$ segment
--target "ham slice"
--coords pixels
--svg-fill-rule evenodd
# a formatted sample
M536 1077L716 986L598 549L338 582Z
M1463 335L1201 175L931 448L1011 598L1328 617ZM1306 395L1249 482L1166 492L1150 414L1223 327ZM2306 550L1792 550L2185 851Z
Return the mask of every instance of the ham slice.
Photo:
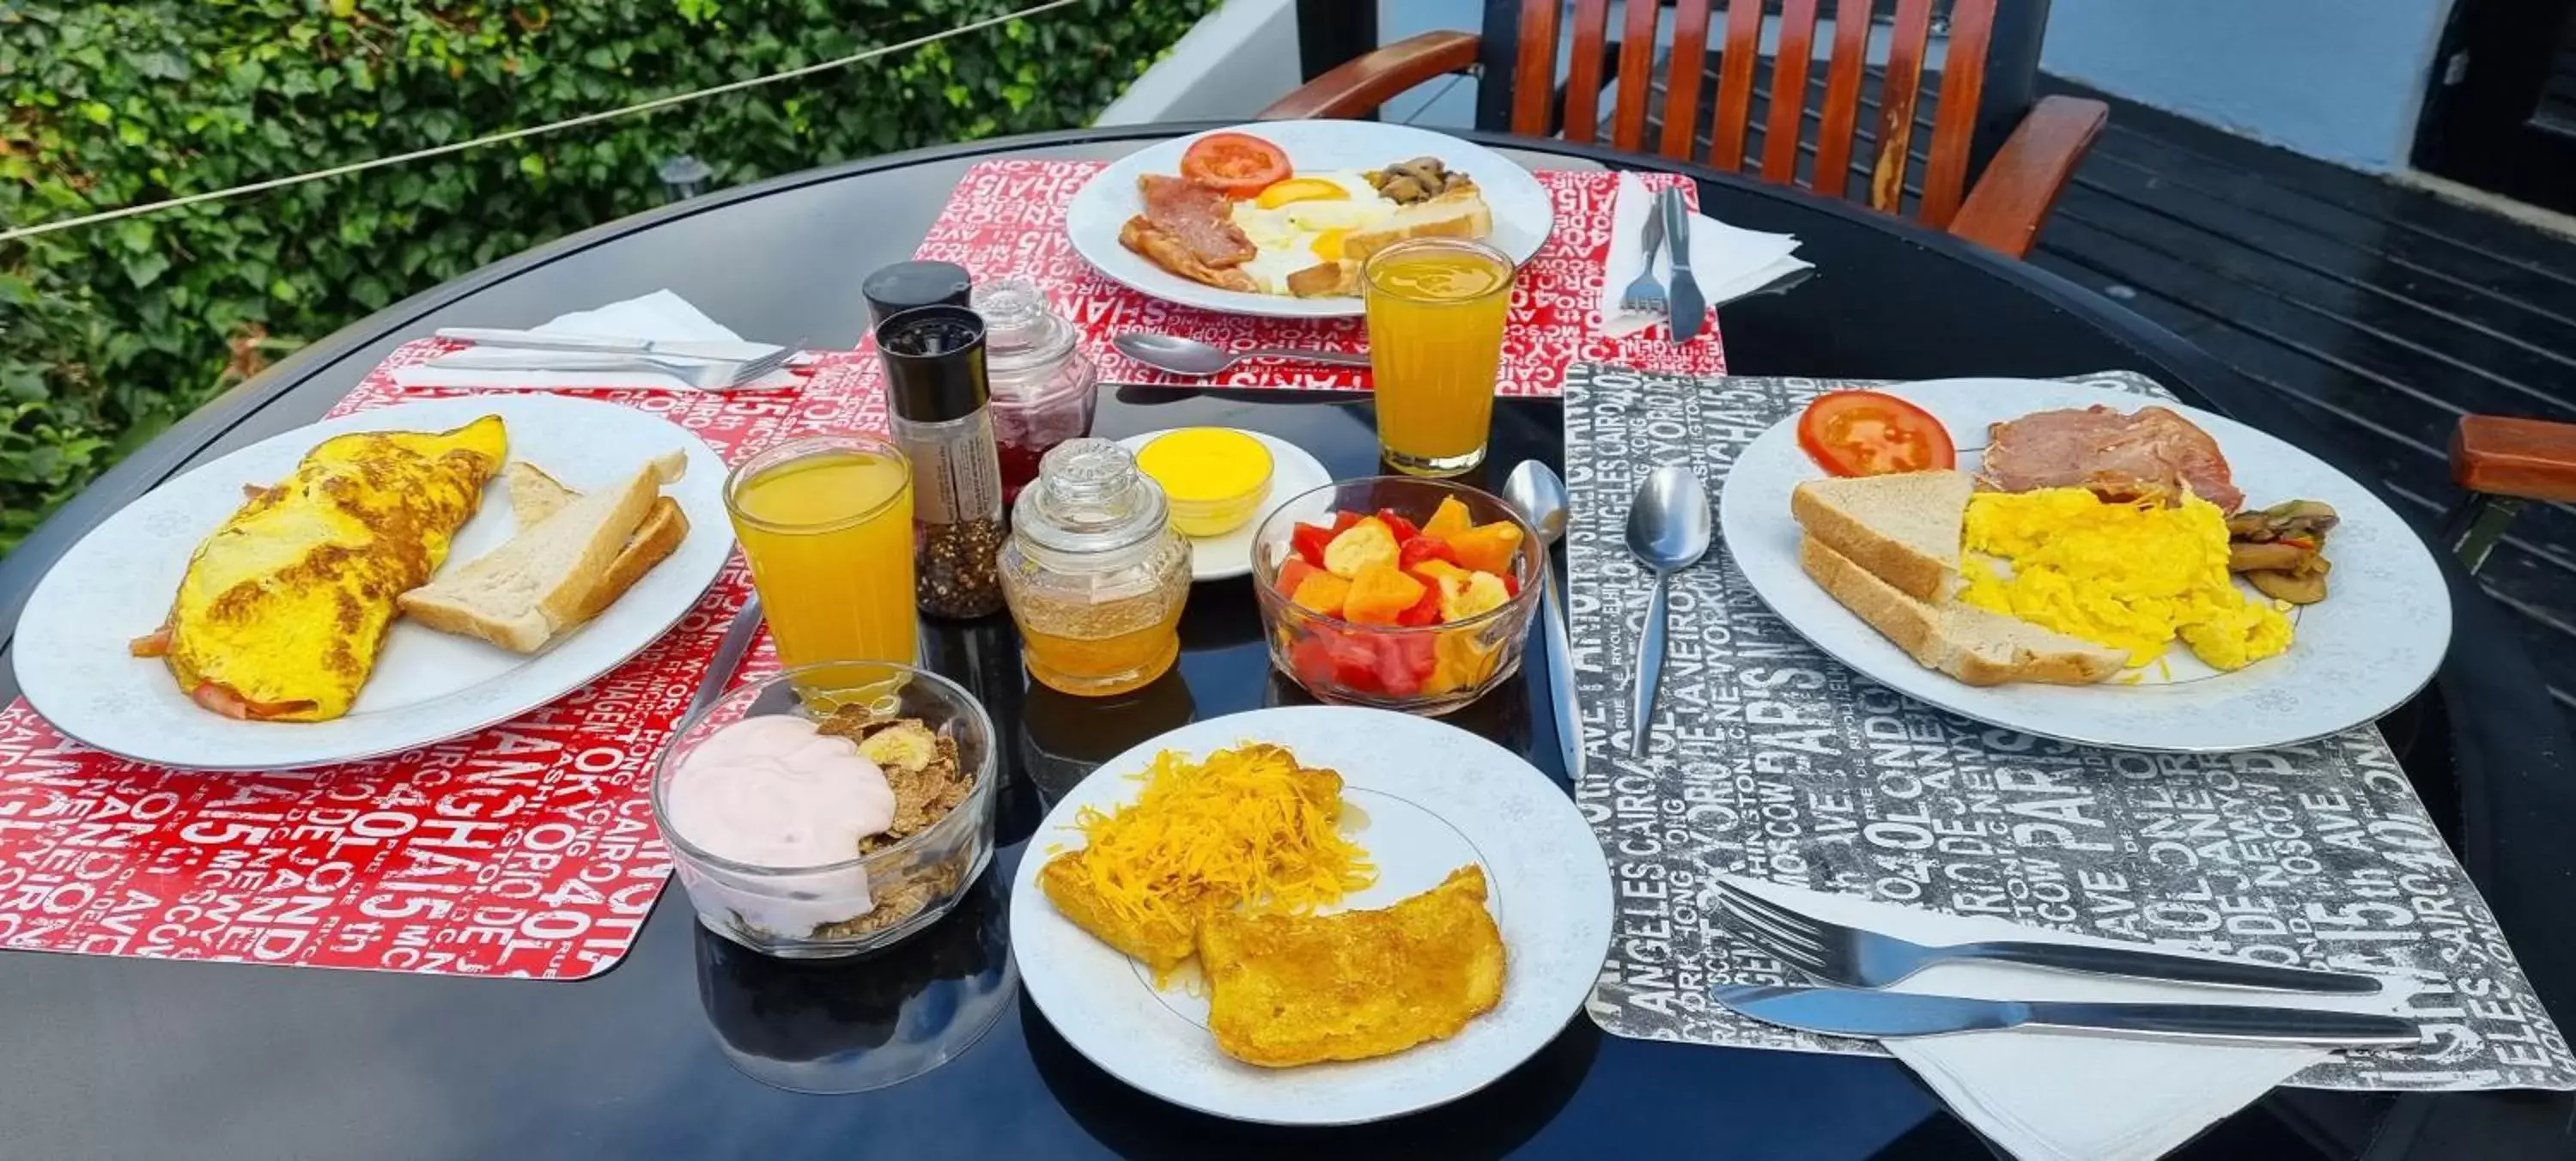
M1139 187L1148 223L1177 239L1202 265L1222 269L1239 265L1255 257L1258 250L1230 220L1232 203L1221 192L1185 178L1150 174L1140 177Z
M1991 426L1980 477L1985 484L2000 491L2019 492L2051 487L2080 486L2117 499L2188 491L2232 514L2244 500L2213 437L2170 409L2150 406L2129 415L2098 406L2038 412Z
M1236 267L1256 256L1257 250L1230 220L1231 203L1222 193L1184 178L1151 174L1140 177L1139 188L1146 212L1131 218L1120 231L1120 244L1171 273L1209 286L1249 293L1259 290L1253 279Z

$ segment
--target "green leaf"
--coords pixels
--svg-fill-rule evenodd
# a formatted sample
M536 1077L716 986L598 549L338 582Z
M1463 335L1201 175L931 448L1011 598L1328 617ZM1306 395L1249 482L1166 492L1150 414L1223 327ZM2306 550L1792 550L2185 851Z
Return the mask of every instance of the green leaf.
M540 154L523 154L518 161L518 168L521 173L532 179L543 179L547 173L547 163Z
M171 262L167 256L157 251L149 251L128 256L123 262L123 269L130 283L137 289L149 287L154 283L169 269Z

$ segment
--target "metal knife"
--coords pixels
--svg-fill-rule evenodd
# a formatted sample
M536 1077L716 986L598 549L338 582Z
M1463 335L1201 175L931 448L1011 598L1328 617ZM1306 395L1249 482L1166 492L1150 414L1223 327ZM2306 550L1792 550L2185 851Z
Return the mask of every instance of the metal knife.
M1667 188L1659 196L1666 244L1670 251L1669 317L1672 339L1677 344L1686 343L1702 329L1705 321L1706 305L1691 268L1690 248L1691 232L1688 210L1678 189Z
M434 332L438 338L471 343L482 347L538 351L562 351L649 355L737 362L759 357L775 350L775 345L749 342L657 341L577 334L490 328L441 328Z
M763 623L763 607L756 593L748 599L726 631L699 688L693 696L686 713L693 716L720 698L727 689Z
M1838 988L1720 985L1711 995L1724 1007L1759 1021L1826 1034L1887 1039L2028 1027L2040 1027L2253 1044L2292 1044L2331 1048L2402 1047L2420 1043L2420 1031L2413 1022L2396 1017L2335 1011L2204 1004L2000 1001Z

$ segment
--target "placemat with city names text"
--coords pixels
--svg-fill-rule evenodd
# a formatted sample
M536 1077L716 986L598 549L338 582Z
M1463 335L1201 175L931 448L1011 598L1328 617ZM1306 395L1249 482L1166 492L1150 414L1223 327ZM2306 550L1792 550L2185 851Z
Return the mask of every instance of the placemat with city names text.
M1878 686L1822 654L1771 613L1724 555L1677 576L1659 732L1673 743L1643 762L1626 757L1628 691L1650 578L1624 551L1622 521L1637 481L1656 464L1690 462L1714 493L1747 443L1821 392L1875 384L1788 378L1684 378L1583 363L1566 377L1570 619L1587 744L1587 776L1576 792L1621 886L1613 951L1587 1008L1598 1024L1620 1036L1738 1047L1881 1055L1874 1042L1813 1035L1743 1019L1709 1001L1712 983L1782 983L1782 965L1723 934L1703 897L1711 875L1727 873L2103 937L2146 940L2420 978L2410 1014L2431 1030L2428 1049L2343 1055L2299 1073L2292 1084L2334 1089L2576 1089L2576 1061L2375 726L2282 750L2212 756L2111 751L2037 739L1947 714ZM2171 398L2144 376L2112 372L2073 381Z
M292 771L198 772L143 765L65 739L20 699L0 708L0 949L571 981L604 972L626 954L667 880L670 858L650 816L649 777L658 752L707 674L718 642L750 594L749 575L737 553L697 606L659 640L583 688L499 726L385 758ZM795 390L728 394L645 389L566 392L647 410L695 433L731 461L804 433L883 428L885 405L873 357L829 351ZM471 390L397 388L388 372L457 347L427 338L400 347L331 412L338 415ZM737 681L776 666L766 648L749 657ZM136 680L169 680L158 664L137 660Z

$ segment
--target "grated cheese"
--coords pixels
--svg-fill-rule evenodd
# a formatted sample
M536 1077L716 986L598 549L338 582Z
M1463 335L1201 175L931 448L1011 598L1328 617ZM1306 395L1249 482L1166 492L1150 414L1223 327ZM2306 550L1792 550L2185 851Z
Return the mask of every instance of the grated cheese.
M1372 884L1376 875L1365 851L1338 834L1340 778L1329 771L1305 769L1282 746L1255 744L1215 752L1201 763L1173 751L1161 752L1140 779L1146 785L1136 801L1108 815L1086 807L1075 818L1087 841L1081 867L1100 899L1126 923L1176 922L1193 928L1204 915L1221 908L1302 913Z

